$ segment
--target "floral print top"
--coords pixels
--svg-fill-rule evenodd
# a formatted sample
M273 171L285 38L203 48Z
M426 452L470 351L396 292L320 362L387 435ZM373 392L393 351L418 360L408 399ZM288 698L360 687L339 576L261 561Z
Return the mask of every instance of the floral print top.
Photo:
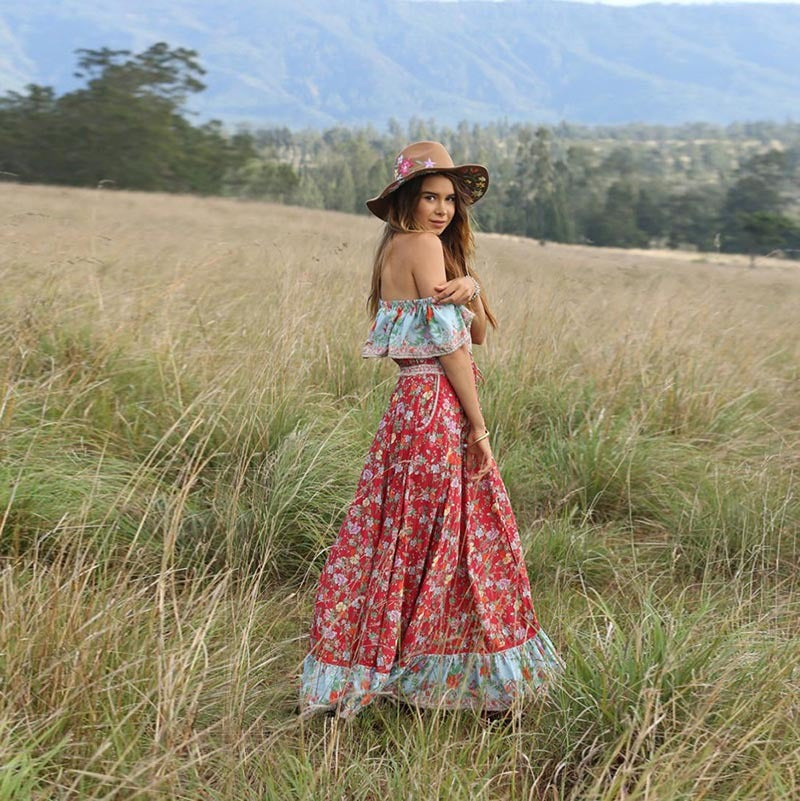
M376 317L362 350L362 357L389 357L397 359L408 359L437 357L454 351L465 344L471 349L470 326L475 313L464 306L436 303L432 297L404 300L380 301Z

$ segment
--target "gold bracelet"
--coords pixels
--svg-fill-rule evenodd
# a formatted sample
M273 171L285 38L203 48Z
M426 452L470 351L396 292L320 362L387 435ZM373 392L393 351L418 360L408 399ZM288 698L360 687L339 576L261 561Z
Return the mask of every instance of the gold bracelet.
M486 432L477 438L471 443L470 442L470 446L475 444L479 442L484 439L489 437L489 431L487 430Z

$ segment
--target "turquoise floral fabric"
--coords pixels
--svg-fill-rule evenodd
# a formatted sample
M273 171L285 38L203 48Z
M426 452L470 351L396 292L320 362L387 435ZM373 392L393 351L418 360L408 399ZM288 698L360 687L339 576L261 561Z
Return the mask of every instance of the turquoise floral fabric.
M430 297L417 299L386 301L380 301L378 312L366 342L361 351L365 358L386 356L398 359L438 357L454 351L465 344L471 349L470 326L475 314L466 307L452 304L438 304Z
M546 633L540 629L536 635L517 646L493 653L421 654L405 662L395 662L387 672L361 664L344 665L326 663L308 654L303 662L302 679L306 715L338 706L342 718L352 717L377 696L396 697L425 708L503 710L508 708L516 698L535 695L546 690L555 675L563 669L563 663Z

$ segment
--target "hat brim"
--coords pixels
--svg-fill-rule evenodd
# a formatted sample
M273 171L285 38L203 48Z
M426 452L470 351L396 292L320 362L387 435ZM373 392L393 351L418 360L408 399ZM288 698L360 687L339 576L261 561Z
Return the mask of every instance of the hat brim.
M475 203L486 193L489 183L489 172L483 165L473 164L466 164L453 167L444 167L422 168L414 171L393 181L376 197L366 201L366 205L370 212L381 219L386 220L391 202L391 195L401 186L416 177L429 174L441 173L446 174L458 174L463 178L469 189L469 205Z

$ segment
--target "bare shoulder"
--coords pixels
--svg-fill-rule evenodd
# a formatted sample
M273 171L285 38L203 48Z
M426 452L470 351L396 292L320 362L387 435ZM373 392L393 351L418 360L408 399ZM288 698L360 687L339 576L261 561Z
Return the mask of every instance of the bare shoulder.
M421 297L428 297L434 294L436 286L446 280L446 275L443 245L438 236L432 232L401 233L395 237L396 247L392 254L392 261L394 265L395 275L402 275L405 281L410 278L416 288L416 294Z
M400 260L413 262L439 256L443 253L442 243L437 234L430 232L410 232L397 234L394 238L392 251L392 255Z

